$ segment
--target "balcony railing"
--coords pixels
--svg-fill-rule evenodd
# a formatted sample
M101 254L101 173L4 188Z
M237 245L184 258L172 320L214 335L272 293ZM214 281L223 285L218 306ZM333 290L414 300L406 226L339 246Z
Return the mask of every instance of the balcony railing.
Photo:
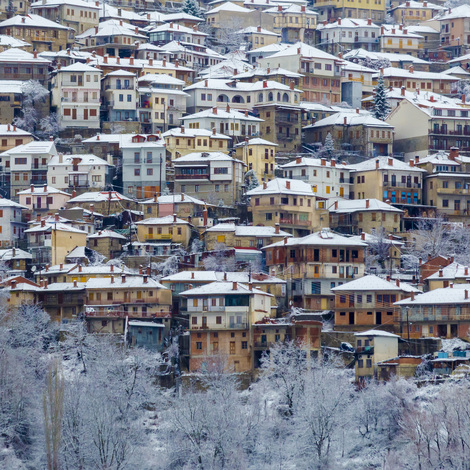
M280 224L289 225L294 225L307 226L311 223L307 220L302 220L286 218L281 218L280 220Z
M210 174L191 174L187 175L179 174L175 174L175 179L209 179Z

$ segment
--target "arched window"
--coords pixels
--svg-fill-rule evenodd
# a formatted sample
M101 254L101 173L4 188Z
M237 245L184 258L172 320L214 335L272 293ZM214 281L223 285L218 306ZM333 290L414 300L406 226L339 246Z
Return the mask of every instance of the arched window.
M283 102L289 102L289 95L286 93L284 93L282 99Z
M260 93L258 95L258 102L263 102L263 95L264 94Z
M273 98L273 94L274 93L270 92L268 94L268 101L273 101L274 97Z

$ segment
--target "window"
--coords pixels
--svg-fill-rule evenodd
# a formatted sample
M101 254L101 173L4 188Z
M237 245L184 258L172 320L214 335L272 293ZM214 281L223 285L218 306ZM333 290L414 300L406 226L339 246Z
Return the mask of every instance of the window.
M195 315L193 318L192 316L192 325L197 325L198 321L198 319Z
M153 170L152 168L148 168L147 171L147 175L149 176L153 175Z
M202 350L202 342L196 342L196 349L198 350Z
M136 176L140 176L140 169L134 169L134 175Z

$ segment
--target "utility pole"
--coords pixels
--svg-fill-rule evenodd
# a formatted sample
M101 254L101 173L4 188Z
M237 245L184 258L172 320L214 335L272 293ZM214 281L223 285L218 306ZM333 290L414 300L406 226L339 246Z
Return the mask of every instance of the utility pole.
M407 331L408 347L408 352L409 356L411 354L410 347L410 330L409 317L409 313L410 307L407 306L406 309L407 327Z

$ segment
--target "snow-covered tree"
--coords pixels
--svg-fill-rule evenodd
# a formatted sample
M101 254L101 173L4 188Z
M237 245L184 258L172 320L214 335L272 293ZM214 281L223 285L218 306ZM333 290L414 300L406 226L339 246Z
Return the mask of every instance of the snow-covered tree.
M223 243L217 243L212 251L211 255L204 258L203 261L204 268L209 271L227 272L231 272L236 270L236 262L234 256L227 256L227 246Z
M57 136L62 129L63 131L63 126L61 125L59 117L57 113L51 113L51 114L41 119L39 124L41 131L41 135L43 138L47 138L51 136Z
M378 80L377 85L375 89L373 115L374 113L375 118L382 120L382 121L386 119L391 110L390 104L389 104L384 83L382 75Z
M335 145L334 140L330 132L328 132L325 138L325 141L322 147L320 148L319 153L320 156L323 157L331 158L334 154L335 150Z
M391 67L391 63L388 59L384 58L374 58L367 56L357 61L359 65L376 70L384 69L390 67Z
M198 3L197 0L184 0L183 5L181 9L184 13L198 17L203 17Z
M40 119L40 115L37 109L37 105L41 102L49 95L49 91L36 80L28 80L22 84L22 94L23 98L22 109L22 117L18 117L14 119L13 123L22 129L32 133L36 132Z
M245 173L244 180L245 189L245 193L242 197L242 202L245 204L249 204L250 200L250 196L246 196L246 193L260 186L258 179L254 170L249 170Z

